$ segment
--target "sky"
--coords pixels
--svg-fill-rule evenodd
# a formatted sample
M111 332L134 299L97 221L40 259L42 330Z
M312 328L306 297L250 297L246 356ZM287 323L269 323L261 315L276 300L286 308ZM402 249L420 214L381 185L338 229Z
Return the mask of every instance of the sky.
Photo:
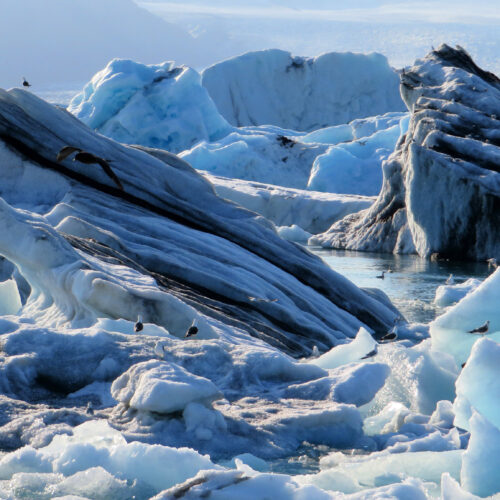
M278 48L291 51L296 55L313 56L330 51L383 52L395 68L408 65L442 42L463 45L482 67L500 74L500 0L441 0L416 2L407 0L200 0L0 0L0 87L8 88L20 84L24 75L33 85L33 89L78 89L114 57L129 58L145 63L158 63L169 59L201 69L219 61L248 51L269 48Z

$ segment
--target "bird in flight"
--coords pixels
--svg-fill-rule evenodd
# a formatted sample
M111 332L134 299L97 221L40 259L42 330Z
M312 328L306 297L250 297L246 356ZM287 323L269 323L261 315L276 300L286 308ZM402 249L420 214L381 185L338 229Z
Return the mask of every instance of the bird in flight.
M77 161L86 164L99 164L106 174L117 186L120 190L124 190L123 186L118 178L111 168L109 161L74 146L64 146L58 153L56 159L58 163L68 158L71 154L76 153L72 161Z
M27 87L25 88L31 87L31 85L23 76L23 81L22 83L23 87Z

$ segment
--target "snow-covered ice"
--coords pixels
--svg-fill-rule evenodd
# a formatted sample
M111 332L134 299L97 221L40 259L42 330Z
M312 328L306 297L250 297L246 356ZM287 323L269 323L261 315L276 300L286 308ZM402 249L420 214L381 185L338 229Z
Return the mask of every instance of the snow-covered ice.
M436 289L434 303L441 307L446 307L457 303L469 293L476 289L481 283L481 281L477 279L471 278L461 283L457 284L441 285Z

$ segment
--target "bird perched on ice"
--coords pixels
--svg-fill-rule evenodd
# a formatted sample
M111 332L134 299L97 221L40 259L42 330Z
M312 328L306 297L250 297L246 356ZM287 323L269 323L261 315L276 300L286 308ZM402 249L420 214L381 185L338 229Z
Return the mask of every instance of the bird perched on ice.
M193 322L189 328L188 329L185 335L185 338L188 338L192 336L195 336L198 332L199 331L197 326L195 326L195 320L193 320Z
M453 285L455 283L454 279L453 274L450 274L445 283L447 285Z
M80 148L69 146L65 146L58 152L56 159L58 163L64 160L72 154L77 152L72 161L77 161L86 164L99 164L107 176L110 177L120 190L124 190L120 181L111 168L108 160L106 160L91 153L84 151Z
M136 334L137 333L143 330L143 325L142 318L139 314L137 321L134 326L134 330Z
M382 342L397 340L398 336L395 327L383 337L381 339Z
M498 263L496 259L497 258L490 258L485 261L488 263L488 268L493 267L493 269L496 269L498 267Z
M490 322L489 320L479 327L472 330L468 331L468 333L484 335L488 332L489 328L489 324Z
M30 86L31 88L31 84L24 78L26 77L23 77L23 81L22 83L23 87L29 88Z
M390 331L380 339L383 342L397 340L398 336L397 329L398 331L398 324L403 321L404 321L404 317L399 316L394 319L394 324Z
M312 349L311 356L316 358L320 356L320 353L318 348L315 344Z
M381 275L377 275L376 278L381 279L385 279L385 271L382 271Z

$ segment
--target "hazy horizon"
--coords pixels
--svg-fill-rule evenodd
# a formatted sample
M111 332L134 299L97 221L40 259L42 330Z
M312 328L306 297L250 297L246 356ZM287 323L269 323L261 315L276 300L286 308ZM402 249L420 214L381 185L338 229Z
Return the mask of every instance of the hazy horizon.
M388 57L390 64L398 68L412 63L443 42L465 46L480 66L500 74L500 11L491 0L479 0L473 4L465 0L433 2L357 0L336 2L333 7L327 0L304 1L300 0L257 0L251 3L241 0L212 0L206 3L199 0L72 0L71 4L63 0L2 0L0 11L0 87L19 86L24 76L33 84L32 90L77 88L87 82L113 58L126 58L149 64L169 60L188 65L200 70L224 59L250 51L272 48L287 50L297 55L314 56L330 51L379 52Z

